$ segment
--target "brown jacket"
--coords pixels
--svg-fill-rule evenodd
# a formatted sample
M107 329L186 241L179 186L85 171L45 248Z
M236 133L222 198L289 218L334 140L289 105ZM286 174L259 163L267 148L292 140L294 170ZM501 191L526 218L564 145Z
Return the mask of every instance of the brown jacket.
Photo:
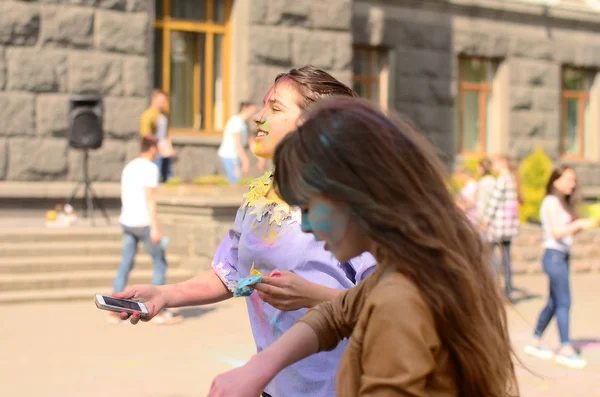
M331 350L344 338L350 338L350 343L341 360L337 378L337 395L341 397L367 396L374 397L408 396L415 397L454 397L458 395L452 362L437 333L432 314L414 284L398 272L385 272L380 268L370 277L354 288L346 291L332 301L324 303L311 310L300 320L313 328L318 336L320 351Z

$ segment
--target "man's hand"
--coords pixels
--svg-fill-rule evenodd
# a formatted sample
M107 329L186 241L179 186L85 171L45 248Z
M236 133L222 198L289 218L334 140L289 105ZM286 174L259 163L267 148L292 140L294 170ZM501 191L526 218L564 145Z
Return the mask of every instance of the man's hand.
M314 289L318 286L291 272L286 271L274 273L270 276L263 276L261 283L255 285L254 287L257 291L261 299L272 306L283 311L291 311L314 306L317 302L312 299L315 296Z
M159 244L163 237L163 236L159 228L155 227L152 227L150 230L150 237L153 244Z

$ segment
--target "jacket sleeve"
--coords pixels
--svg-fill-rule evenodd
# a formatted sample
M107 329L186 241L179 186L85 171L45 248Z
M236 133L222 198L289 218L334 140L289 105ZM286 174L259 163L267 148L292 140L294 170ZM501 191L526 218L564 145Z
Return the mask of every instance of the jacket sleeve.
M375 298L369 300L366 309L368 316L363 334L355 337L362 339L361 360L363 372L361 376L360 387L357 395L363 397L387 397L396 396L425 397L430 395L426 389L427 379L436 369L436 356L440 348L440 342L431 313L418 293L412 288L406 288L402 285L389 283L384 290L378 289ZM399 299L398 292L402 295Z
M237 213L234 224L220 243L212 262L213 269L223 283L232 293L236 290L239 279L241 278L238 272L238 250L241 233L242 222L245 214L245 210L240 208Z
M485 224L489 224L495 217L496 213L500 207L501 201L503 197L503 193L505 188L505 180L499 177L493 189L485 211L483 221Z
M324 302L308 311L299 321L305 323L315 330L319 341L319 351L328 351L333 349L344 339L350 337L355 326L367 295L366 293L373 278L358 284L357 286L343 292L331 301Z

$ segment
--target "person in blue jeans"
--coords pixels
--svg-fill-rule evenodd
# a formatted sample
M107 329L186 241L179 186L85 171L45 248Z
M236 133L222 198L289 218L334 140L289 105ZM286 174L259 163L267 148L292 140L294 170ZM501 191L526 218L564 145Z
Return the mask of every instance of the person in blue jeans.
M236 185L239 181L242 175L247 175L249 171L250 163L244 148L249 145L249 131L247 123L249 119L253 116L257 109L256 105L250 102L242 102L240 105L240 110L238 114L232 116L228 121L224 129L222 142L218 150L218 155L222 164L226 177L230 185Z
M164 237L161 232L157 214L157 208L155 192L159 182L159 167L153 162L158 154L157 140L152 136L146 136L142 138L140 156L127 164L122 173L121 182L121 196L122 206L119 220L123 230L123 238L122 259L114 283L114 293L121 292L125 289L130 273L133 268L138 245L141 241L145 249L152 258L154 270L152 284L157 285L164 285L166 280L167 261L165 255ZM179 322L183 319L167 311L163 311L152 320L161 324L171 324ZM113 323L122 322L117 313L109 313L109 322Z
M572 197L576 187L576 175L573 169L566 166L562 166L553 170L546 188L546 195L541 205L540 212L544 239L543 244L544 252L542 261L544 272L549 276L549 296L546 304L539 316L532 341L524 347L527 354L544 359L554 358L554 353L542 345L541 340L544 332L552 319L556 318L561 342L561 346L555 357L556 363L572 368L584 368L587 363L572 346L569 333L570 324L569 319L571 303L570 278L569 272L570 264L570 257L574 234L596 226L597 221L593 219L578 219Z

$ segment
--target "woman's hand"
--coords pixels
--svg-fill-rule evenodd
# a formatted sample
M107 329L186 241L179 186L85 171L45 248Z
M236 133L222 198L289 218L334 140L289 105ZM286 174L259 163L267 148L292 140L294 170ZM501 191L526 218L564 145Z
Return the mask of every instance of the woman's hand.
M298 309L311 307L320 302L315 299L318 294L317 288L327 288L312 283L292 272L286 271L280 272L276 271L269 276L263 276L261 283L255 285L254 287L263 301L282 311L293 311Z
M578 219L573 222L576 226L578 230L587 230L597 226L598 222L596 219L590 218L582 218Z
M148 315L143 317L138 311L132 315L123 311L119 316L124 320L130 317L130 322L133 324L137 324L140 319L143 321L149 321L166 306L166 301L158 287L151 285L134 285L125 291L118 293L114 293L112 296L119 299L126 299L139 301L144 303L148 311Z
M266 366L251 364L256 357L251 361L243 366L219 375L213 380L208 397L256 397L261 395L264 389L273 376Z

